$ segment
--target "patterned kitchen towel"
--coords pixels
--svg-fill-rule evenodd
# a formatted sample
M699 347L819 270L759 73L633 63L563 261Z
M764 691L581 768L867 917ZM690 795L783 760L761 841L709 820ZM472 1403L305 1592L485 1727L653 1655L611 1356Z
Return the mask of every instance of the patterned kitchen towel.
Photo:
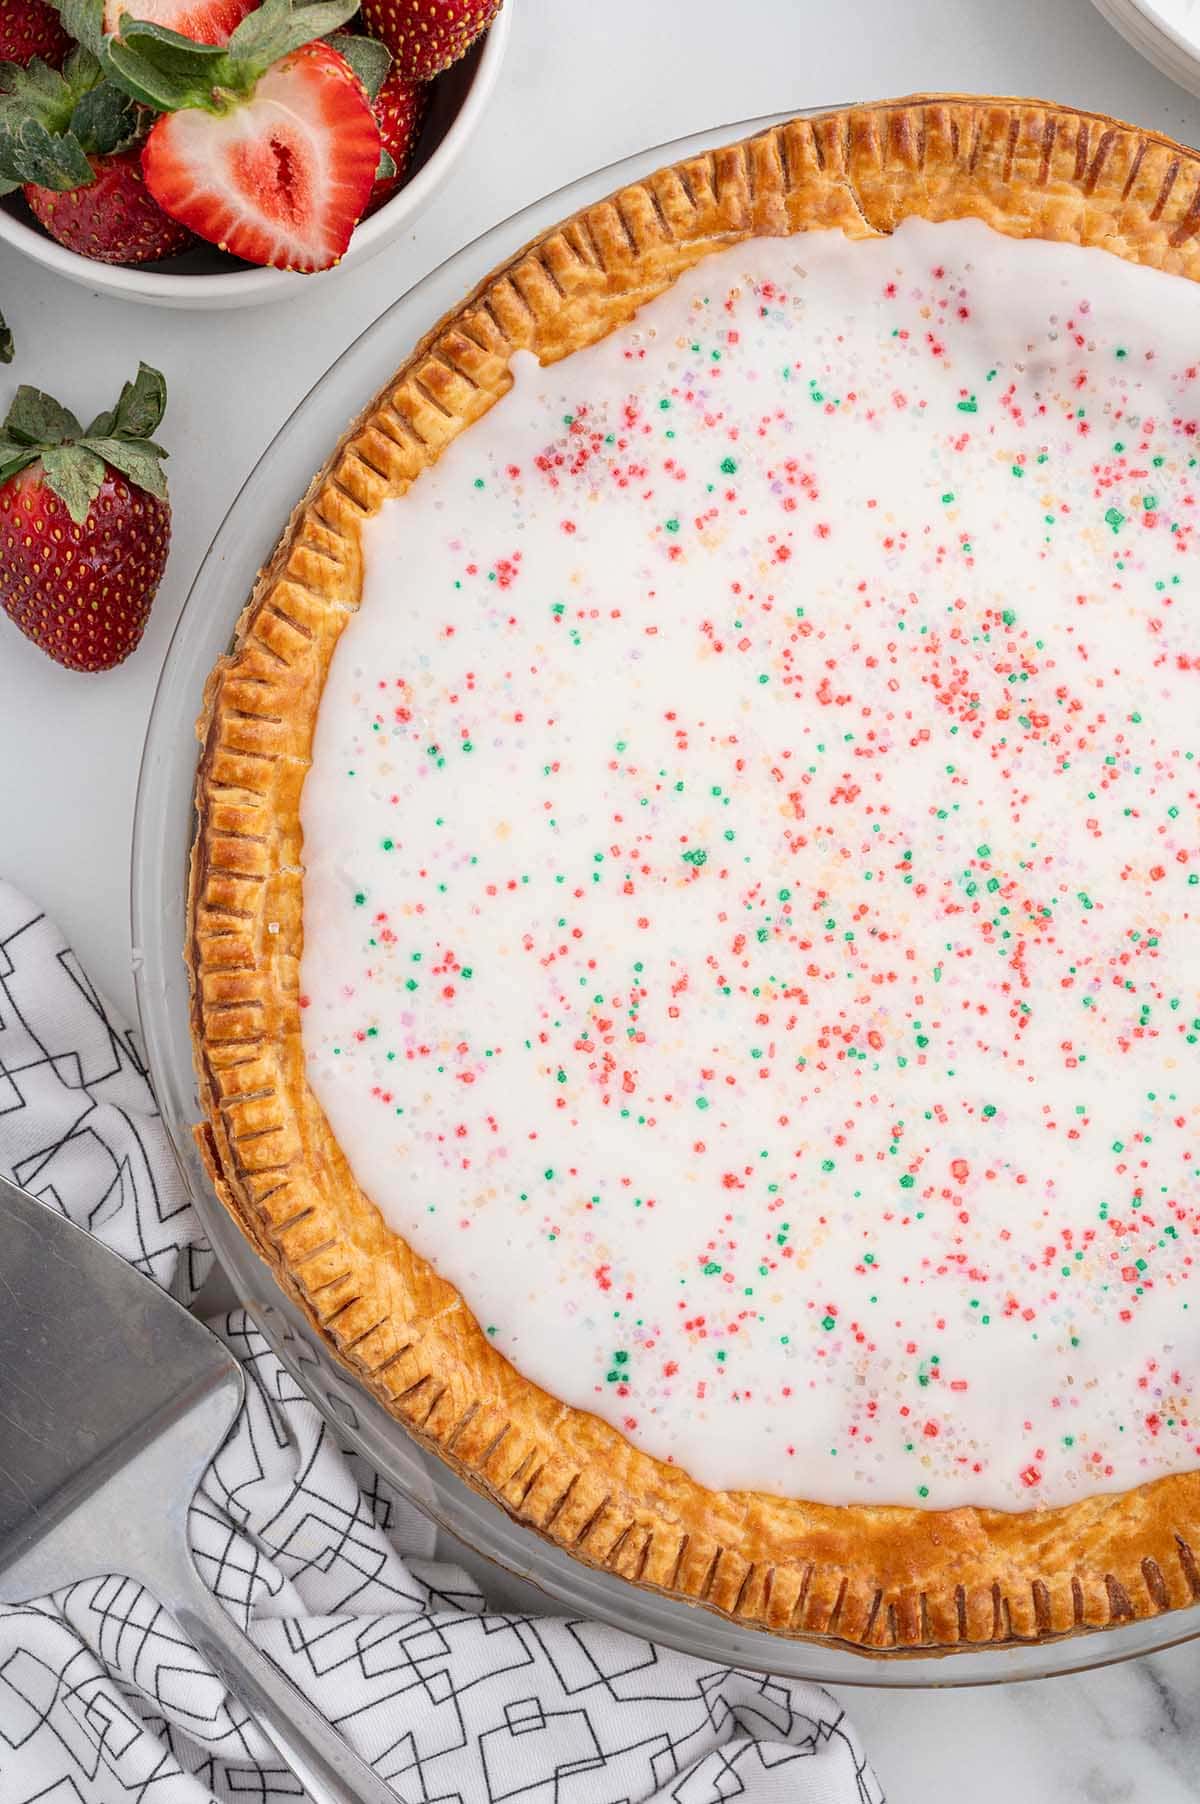
M246 1405L196 1497L190 1534L201 1572L234 1617L411 1804L625 1804L670 1799L675 1804L882 1804L882 1791L841 1708L825 1689L711 1665L584 1620L492 1614L469 1576L433 1558L433 1527L338 1441L241 1310L214 1324L247 1371ZM147 1592L121 1577L102 1577L0 1612L0 1797L8 1804L279 1804L304 1797L257 1729ZM93 988L51 921L0 881L0 1170L83 1225L185 1302L195 1296L210 1259L170 1150L135 1040Z

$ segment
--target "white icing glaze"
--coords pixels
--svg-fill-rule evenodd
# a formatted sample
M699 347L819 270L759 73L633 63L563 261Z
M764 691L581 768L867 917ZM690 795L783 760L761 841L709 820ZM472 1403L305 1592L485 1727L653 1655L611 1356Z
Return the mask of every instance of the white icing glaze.
M748 1487L823 1500L1027 1507L1117 1488L1195 1465L1198 985L1197 653L1194 459L1200 300L1191 284L1086 249L1006 240L978 223L909 223L888 240L851 244L835 233L745 245L710 259L608 341L545 370L518 356L513 391L365 529L365 600L336 651L305 789L304 1033L311 1082L358 1177L390 1223L457 1285L498 1347L529 1377L714 1487Z

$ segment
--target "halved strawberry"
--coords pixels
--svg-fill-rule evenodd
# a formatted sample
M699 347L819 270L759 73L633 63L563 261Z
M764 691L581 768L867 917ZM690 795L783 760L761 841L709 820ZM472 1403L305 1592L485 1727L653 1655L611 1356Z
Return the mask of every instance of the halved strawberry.
M328 267L342 256L370 195L380 157L380 135L368 98L344 58L323 42L308 43L269 67L247 98L216 114L195 106L162 116L154 125L141 154L147 186L159 205L202 237L251 262L308 272Z
M249 261L307 272L328 267L340 258L368 199L380 159L380 136L366 88L341 52L323 40L357 10L358 0L265 0L239 24L224 48L191 41L168 28L127 18L105 51L108 76L132 99L159 112L141 153L147 188L163 209L217 246Z
M257 0L104 0L103 32L110 36L119 33L122 16L130 13L140 21L152 22L200 43L225 44L243 18L256 8Z

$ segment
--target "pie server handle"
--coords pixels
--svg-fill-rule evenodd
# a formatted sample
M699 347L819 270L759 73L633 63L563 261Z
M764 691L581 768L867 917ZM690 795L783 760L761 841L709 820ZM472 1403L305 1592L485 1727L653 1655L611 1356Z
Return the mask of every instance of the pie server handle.
M238 1699L248 1709L315 1804L398 1804L399 1795L364 1762L285 1674L242 1633L200 1578L186 1548L167 1560L163 1572L144 1576L184 1633Z

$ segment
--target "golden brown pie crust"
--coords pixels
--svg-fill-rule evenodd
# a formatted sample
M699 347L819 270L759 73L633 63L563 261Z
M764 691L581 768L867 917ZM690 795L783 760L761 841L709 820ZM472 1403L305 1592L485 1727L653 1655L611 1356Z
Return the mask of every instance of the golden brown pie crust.
M187 942L199 1091L207 1118L197 1136L219 1196L341 1359L416 1437L515 1518L592 1564L784 1636L830 1637L871 1651L937 1649L1056 1636L1186 1605L1200 1599L1200 1574L1190 1546L1200 1529L1200 1471L1052 1510L1020 1512L819 1505L755 1493L715 1493L631 1447L615 1429L530 1384L487 1341L460 1295L388 1227L359 1187L306 1082L297 995L302 929L300 797L324 680L340 633L361 598L361 524L510 387L509 358L520 347L549 363L605 335L704 255L749 237L839 226L851 238L887 233L904 217L980 217L1002 233L1101 246L1129 260L1200 279L1200 155L1158 135L1068 108L1021 100L932 95L802 119L658 172L568 219L487 278L461 308L436 326L348 432L292 517L205 692Z

